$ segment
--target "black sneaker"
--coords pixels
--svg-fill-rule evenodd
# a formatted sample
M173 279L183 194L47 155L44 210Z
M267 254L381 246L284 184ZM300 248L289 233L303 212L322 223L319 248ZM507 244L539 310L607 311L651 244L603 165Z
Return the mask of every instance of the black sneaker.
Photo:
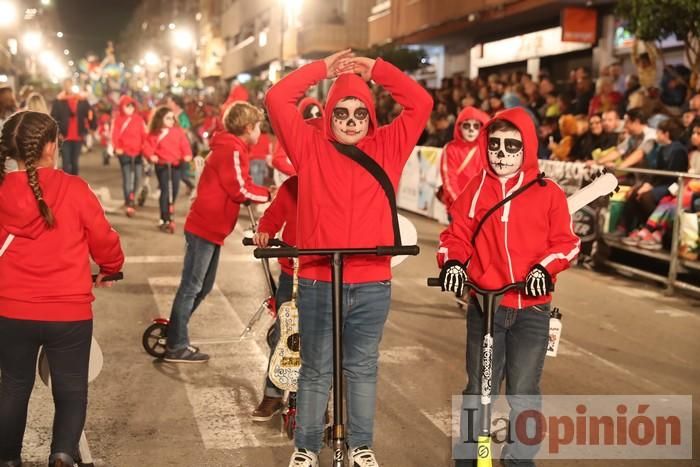
M188 346L182 349L174 350L167 349L164 357L164 361L172 363L205 363L209 361L209 355L201 352L196 347Z

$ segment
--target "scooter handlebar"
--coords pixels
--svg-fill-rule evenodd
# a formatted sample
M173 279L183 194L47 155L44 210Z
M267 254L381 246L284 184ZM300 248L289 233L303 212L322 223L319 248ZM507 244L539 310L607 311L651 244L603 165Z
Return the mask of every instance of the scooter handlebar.
M420 248L416 245L408 245L410 246L405 246L377 247L377 256L417 256L420 252Z
M420 250L417 245L412 245L408 246L385 246L370 248L342 248L336 249L332 248L326 249L322 248L318 249L301 249L285 246L278 248L256 248L254 251L254 256L259 259L266 258L292 257L305 256L331 256L338 253L342 255L365 255L388 256L402 256L407 255L414 256L419 254Z
M124 276L122 272L118 272L118 273L113 274L103 277L103 281L106 282L112 282L121 280L125 277ZM93 274L92 277L92 281L95 282L98 276L98 274Z
M270 258L279 258L284 257L293 258L299 256L299 250L296 248L287 246L283 246L278 248L256 248L253 253L255 257L259 259Z
M511 290L518 289L522 289L524 286L524 282L519 282L508 284L499 289L484 289L480 287L476 284L468 280L465 285L466 288L469 288L482 295L492 294L495 295L501 295ZM430 287L441 287L441 282L439 278L435 277L427 278L427 285Z
M268 240L268 246L277 247L287 247L290 245L288 245L284 242L278 239L273 238ZM248 237L244 237L242 243L245 246L256 246L256 244L254 243L252 238Z

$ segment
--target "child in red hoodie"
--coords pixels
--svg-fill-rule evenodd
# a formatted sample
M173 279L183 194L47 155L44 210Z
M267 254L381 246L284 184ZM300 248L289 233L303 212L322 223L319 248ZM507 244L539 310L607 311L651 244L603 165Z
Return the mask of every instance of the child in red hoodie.
M137 188L141 186L141 180L143 173L143 159L141 155L147 134L145 122L135 110L135 103L130 96L125 95L120 98L118 112L115 116L112 126L112 145L115 153L119 159L122 171L124 196L126 212L130 216L134 214L135 206L135 196Z
M541 400L539 384L549 335L551 293L558 273L569 267L579 252L580 241L573 231L565 193L553 181L540 178L538 174L538 137L530 115L520 107L499 112L482 130L478 138L479 150L485 168L466 187L451 207L452 224L441 235L437 261L441 269L442 288L461 296L467 279L486 289L497 289L514 282L525 281L525 290L507 292L494 316L492 394L497 394L504 373L512 422L523 410L538 409ZM471 300L467 317L467 367L468 381L463 414L468 413L474 416L462 418L462 441L456 445L454 454L459 466L471 465L476 454L475 433L468 439L469 417L478 431L477 397L480 393L480 351L483 335L483 316L475 301ZM513 422L511 436L516 441L508 445L502 457L506 466L531 465L538 446L529 446L519 438ZM505 198L512 195L511 199L499 206Z
M298 108L304 119L320 131L323 131L323 111L321 103L316 99L309 97L305 97L299 103ZM296 175L296 171L279 140L276 141L272 159L272 167L278 171L286 177L290 177Z
M480 130L489 119L488 115L476 108L470 106L464 108L458 116L454 129L454 138L443 149L441 157L442 194L441 199L448 210L470 180L483 170L483 159L479 153L477 138Z
M124 258L117 233L111 228L97 199L83 180L56 169L59 126L49 115L40 112L24 111L13 114L4 124L0 141L0 341L0 466L19 466L28 405L36 373L36 361L40 346L44 348L51 368L52 390L56 409L49 466L72 466L74 453L85 423L88 388L88 365L93 325L91 304L93 300L90 258L101 268L95 286L110 285L102 281L105 276L120 271ZM5 174L5 162L11 158L18 164L19 170Z
M182 129L176 125L176 119L174 113L167 107L163 106L155 109L149 125L149 132L143 146L143 154L155 164L160 190L160 214L161 218L159 227L162 231L174 233L174 224L172 217L175 201L177 197L180 180L180 165L183 161L188 162L192 160L191 148L186 135Z
M363 167L337 150L333 142L355 146L371 156L387 174L396 191L403 168L427 122L432 108L432 98L422 87L388 62L361 57L356 58L347 50L304 66L286 76L268 91L265 101L274 130L297 170L299 187L297 240L299 248L350 247L369 247L394 244L391 208L384 191L375 178ZM390 305L391 273L389 257L354 256L346 259L343 275L343 290L347 305L344 310L344 368L347 385L350 462L360 466L377 465L372 447L376 392L378 349ZM296 449L291 457L290 466L311 467L318 465L318 454L321 448L328 393L332 378L332 335L330 266L327 258L304 257L300 262L299 298L302 365L298 383ZM305 122L295 105L308 89L322 80L338 76L329 91L325 111L324 132L319 131ZM378 127L372 94L366 83L370 78L383 86L404 109L390 125Z
M213 287L221 248L225 239L233 230L236 224L241 204L247 201L265 203L271 198L266 188L252 184L248 169L248 148L256 143L260 135L260 123L264 118L261 110L245 102L236 102L225 112L224 125L227 131L217 133L211 141L211 153L207 158L197 189L197 195L190 209L185 226L186 249L182 278L173 304L168 331L165 361L177 363L202 363L208 361L209 356L190 345L187 327L192 314Z

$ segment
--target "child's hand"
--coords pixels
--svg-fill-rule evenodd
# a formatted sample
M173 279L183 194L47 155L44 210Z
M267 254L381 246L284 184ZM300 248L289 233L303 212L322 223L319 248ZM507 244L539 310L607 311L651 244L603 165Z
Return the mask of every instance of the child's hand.
M359 74L365 81L370 81L372 73L373 68L376 62L376 60L365 57L353 57L355 58L350 58L344 61L340 68L344 71L348 71Z
M257 247L264 248L268 246L269 239L270 237L268 233L262 232L256 232L253 238L253 241Z
M552 279L550 274L544 267L539 264L535 264L531 269L525 280L525 294L528 296L535 297L547 295L552 291Z
M345 68L347 65L346 59L354 57L353 56L352 50L350 48L337 52L325 58L324 61L326 65L327 71L327 78L330 79L334 78L342 72L346 71Z
M121 149L116 149L115 152L116 155L123 155L124 153L125 152Z
M109 288L113 286L113 281L103 282L103 280L106 275L107 274L99 273L94 283L94 287L99 288Z
M191 155L187 155L185 156L184 157L184 161L189 163L190 162L191 162L193 158L192 157Z
M463 294L465 285L467 281L467 275L463 264L455 260L449 260L443 266L440 274L441 290L454 292L457 297L461 297Z
M158 160L158 157L156 156L152 156L151 155L150 160L153 164L157 164Z

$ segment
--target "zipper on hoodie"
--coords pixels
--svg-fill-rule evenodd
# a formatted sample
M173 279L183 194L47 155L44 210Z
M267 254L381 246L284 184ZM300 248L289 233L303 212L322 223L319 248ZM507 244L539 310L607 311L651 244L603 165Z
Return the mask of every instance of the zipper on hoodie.
M515 281L512 265L511 255L510 254L508 244L508 229L509 219L505 219L503 222L504 226L504 245L507 257L509 271L511 282L512 283L516 282ZM506 179L498 179L501 182L502 194L504 200L507 196L505 186L507 182L510 178ZM518 297L518 309L522 309L522 305L521 294L518 292L516 292ZM503 206L504 211L507 209L510 202Z

